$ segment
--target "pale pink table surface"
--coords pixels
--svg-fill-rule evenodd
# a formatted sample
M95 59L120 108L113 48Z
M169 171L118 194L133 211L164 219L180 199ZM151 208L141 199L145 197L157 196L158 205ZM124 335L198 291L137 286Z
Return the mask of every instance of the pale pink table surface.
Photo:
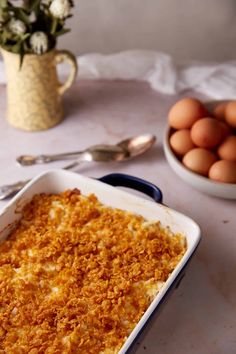
M101 143L113 143L130 136L145 132L154 133L157 137L157 145L145 155L129 162L106 164L83 164L77 171L82 174L97 177L113 172L122 172L141 177L154 183L162 189L165 203L171 207L192 217L202 228L202 241L181 285L173 294L143 341L138 344L137 353L160 354L236 354L236 202L207 196L193 189L176 176L167 163L162 150L162 140L166 122L166 115L171 105L179 97L161 95L151 90L147 84L134 82L83 81L75 84L65 98L66 113L67 117L59 126L45 132L31 133L16 130L8 125L5 119L6 98L4 85L0 87L0 185L13 182L34 176L48 168L50 165L24 168L18 166L15 162L16 155L28 153L34 154L51 153L82 149L92 144ZM64 163L56 163L52 167L62 167ZM4 207L7 202L0 202L0 207Z

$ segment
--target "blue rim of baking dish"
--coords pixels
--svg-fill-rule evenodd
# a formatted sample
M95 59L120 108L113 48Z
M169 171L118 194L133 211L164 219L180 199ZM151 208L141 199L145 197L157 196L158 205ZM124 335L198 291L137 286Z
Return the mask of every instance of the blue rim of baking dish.
M120 186L130 188L136 190L145 194L152 198L155 202L160 203L162 203L163 197L163 195L160 189L155 185L150 182L149 182L138 177L133 176L131 175L120 173L113 173L104 176L100 178L97 179L102 182L103 182L112 186Z
M156 202L162 204L163 196L162 191L155 185L150 182L134 176L121 173L112 173L97 179L100 181L115 187L116 186L120 186L129 188L134 189L147 195L152 198ZM167 301L174 289L177 289L185 275L185 271L198 247L200 242L200 239L194 250L181 270L174 281L170 286L167 291L143 326L140 329L136 337L130 345L126 352L130 354L135 352L138 348L138 340L142 340L148 330L158 314L162 307Z

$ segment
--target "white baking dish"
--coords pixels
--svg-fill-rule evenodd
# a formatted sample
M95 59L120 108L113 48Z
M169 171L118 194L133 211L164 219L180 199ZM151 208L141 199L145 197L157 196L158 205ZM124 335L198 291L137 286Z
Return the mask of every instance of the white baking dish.
M138 336L161 303L165 297L181 278L187 264L197 247L200 240L200 230L197 224L192 220L184 215L161 204L131 194L107 184L108 183L115 185L125 185L129 187L137 189L138 182L138 189L147 194L156 187L146 182L126 175L115 174L107 176L101 181L85 177L76 173L60 170L55 170L41 174L29 183L13 198L0 214L0 240L6 238L17 220L21 217L21 212L22 208L32 197L35 193L57 193L70 188L79 188L84 195L94 193L99 198L101 202L109 206L123 209L137 213L142 215L149 220L160 220L163 226L168 226L175 232L181 232L186 236L187 244L187 251L178 265L166 282L138 323L120 350L119 354L124 354L131 348ZM160 194L156 199L161 198Z

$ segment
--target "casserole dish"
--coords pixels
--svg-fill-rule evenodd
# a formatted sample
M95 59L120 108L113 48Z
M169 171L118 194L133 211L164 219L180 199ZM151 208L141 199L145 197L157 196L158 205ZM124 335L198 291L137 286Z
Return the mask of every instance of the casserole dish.
M98 180L91 179L72 172L58 170L54 170L40 175L30 182L7 206L2 212L0 216L0 236L1 240L6 238L20 218L23 207L32 199L33 195L43 193L59 193L68 189L78 188L84 196L94 193L103 204L115 208L119 208L142 216L149 221L159 220L163 227L170 227L174 233L180 233L184 235L186 239L187 247L186 251L182 258L163 286L128 337L118 353L123 354L131 350L138 336L143 330L160 305L169 293L179 282L183 275L185 268L192 256L200 240L200 230L198 226L194 221L183 215L163 205L159 204L162 200L162 193L157 187L147 182L134 177L120 174L114 174L105 176ZM114 188L117 185L136 189L152 197L157 204L153 202Z

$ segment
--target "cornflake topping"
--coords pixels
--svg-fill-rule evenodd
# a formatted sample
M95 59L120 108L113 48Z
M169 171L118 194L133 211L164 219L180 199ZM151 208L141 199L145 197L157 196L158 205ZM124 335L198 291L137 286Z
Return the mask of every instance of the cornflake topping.
M98 200L95 195L84 196L77 189L66 191L58 195L36 195L24 209L21 220L8 239L0 245L0 353L44 353L51 354L82 353L86 354L117 353L155 296L185 253L186 247L184 236L177 234L172 234L170 230L162 228L159 222L148 222L142 216L104 206Z

